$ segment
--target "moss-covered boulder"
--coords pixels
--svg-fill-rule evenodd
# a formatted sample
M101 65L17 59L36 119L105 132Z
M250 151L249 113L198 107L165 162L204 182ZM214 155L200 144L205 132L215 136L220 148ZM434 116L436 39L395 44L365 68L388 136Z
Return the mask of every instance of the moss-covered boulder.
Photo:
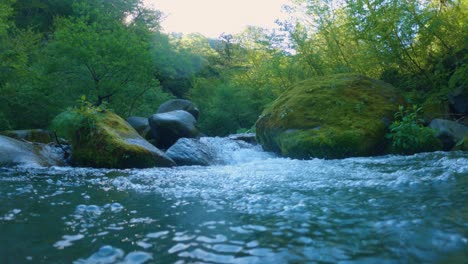
M305 159L313 157L326 158L342 158L354 156L367 156L383 153L386 148L385 135L387 130L386 125L390 123L394 113L398 110L399 98L394 88L389 84L360 75L350 74L340 74L302 81L284 93L265 110L256 123L256 134L258 142L267 150L277 152L288 157Z
M54 119L52 127L60 136L70 140L72 147L72 160L75 165L80 166L103 168L133 168L162 167L174 166L176 164L161 151L142 138L130 125L117 115L109 111L102 110L98 108L89 107L85 109L76 109L63 112Z

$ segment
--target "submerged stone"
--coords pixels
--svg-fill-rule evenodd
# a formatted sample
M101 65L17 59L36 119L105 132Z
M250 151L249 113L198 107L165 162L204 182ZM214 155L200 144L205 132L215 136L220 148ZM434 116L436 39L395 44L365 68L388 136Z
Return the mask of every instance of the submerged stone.
M383 120L392 119L393 115L398 109L398 96L394 88L389 84L360 75L352 74L339 74L304 81L285 92L266 109L256 123L256 134L258 142L267 150L277 152L288 157L306 159L314 157L325 158L342 158L356 156L366 156L384 153L386 146L385 134L386 126Z

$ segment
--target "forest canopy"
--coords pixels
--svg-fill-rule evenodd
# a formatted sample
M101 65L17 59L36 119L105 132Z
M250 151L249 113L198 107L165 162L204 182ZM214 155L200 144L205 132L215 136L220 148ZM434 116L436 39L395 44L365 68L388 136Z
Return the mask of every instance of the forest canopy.
M210 135L222 135L250 129L264 108L282 93L300 81L328 74L354 72L389 82L399 89L408 102L438 109L434 115L451 114L446 105L449 93L467 86L468 69L466 65L468 45L467 0L349 0L345 1L319 0L295 0L285 7L289 18L278 22L281 31L248 26L241 34L223 34L217 39L210 39L198 34L181 35L164 33L161 28L162 12L149 9L139 0L3 0L0 4L0 130L12 129L45 128L56 115L84 98L92 104L106 106L125 118L133 115L148 116L154 113L160 104L170 98L183 98L192 100L201 109L200 122L201 130Z

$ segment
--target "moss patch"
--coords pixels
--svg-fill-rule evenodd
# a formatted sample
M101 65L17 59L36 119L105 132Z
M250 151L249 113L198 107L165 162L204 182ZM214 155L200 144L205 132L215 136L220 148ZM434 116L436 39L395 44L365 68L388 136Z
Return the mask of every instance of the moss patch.
M174 165L173 161L166 157L164 154L141 138L135 130L131 127L121 118L112 112L101 110L86 111L76 109L65 112L56 117L51 127L56 130L58 134L70 140L72 145L72 157L77 166L82 166L112 168L140 168L160 166L170 166Z
M352 74L339 74L320 78L303 81L284 93L265 110L257 122L256 127L258 141L268 150L276 151L285 156L296 158L308 158L312 157L331 158L341 158L353 156L367 156L381 153L385 148L385 141L384 137L386 129L383 118L391 119L398 108L399 98L391 85L364 76Z

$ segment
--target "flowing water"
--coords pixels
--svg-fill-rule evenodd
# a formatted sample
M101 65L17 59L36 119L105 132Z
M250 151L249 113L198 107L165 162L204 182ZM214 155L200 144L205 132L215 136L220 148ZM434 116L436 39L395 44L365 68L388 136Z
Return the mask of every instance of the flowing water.
M334 160L315 159L306 161L279 158L256 147L227 140L204 138L205 142L217 149L218 165L206 167L194 166L137 170L112 170L54 167L17 167L0 169L0 263L251 263L468 263L468 152L427 153L410 156L391 156Z

